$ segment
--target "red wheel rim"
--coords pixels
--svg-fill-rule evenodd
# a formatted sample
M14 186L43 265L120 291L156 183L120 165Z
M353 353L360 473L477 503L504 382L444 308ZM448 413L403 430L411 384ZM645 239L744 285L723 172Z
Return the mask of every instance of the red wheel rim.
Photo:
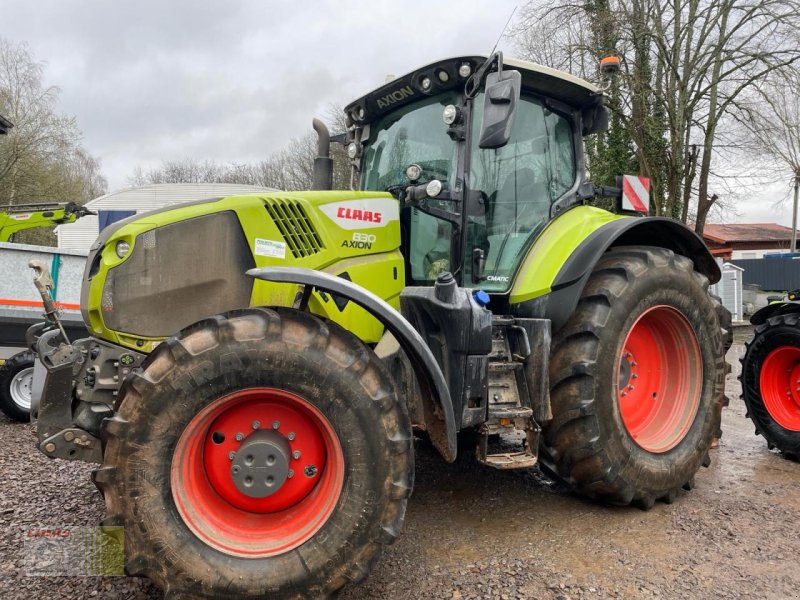
M792 346L782 346L770 352L761 367L759 382L762 400L770 416L783 428L792 431L800 431L800 348Z
M278 555L297 547L313 536L332 514L341 493L344 477L344 458L338 438L329 421L315 406L293 393L272 388L250 388L227 395L211 403L192 419L178 440L171 465L171 485L176 507L187 526L208 545L230 555L255 558ZM288 452L279 454L278 467L265 467L266 463L252 464L253 444L266 436ZM256 474L257 484L263 487L271 476L261 479L267 468L283 467L284 480L272 478L274 488L267 497L255 497L253 491L244 487L243 473Z
M666 452L678 445L688 433L698 411L702 390L702 362L699 344L691 325L679 311L669 306L659 305L646 310L633 324L624 342L620 359L616 384L620 412L625 428L633 440L643 449L653 453Z

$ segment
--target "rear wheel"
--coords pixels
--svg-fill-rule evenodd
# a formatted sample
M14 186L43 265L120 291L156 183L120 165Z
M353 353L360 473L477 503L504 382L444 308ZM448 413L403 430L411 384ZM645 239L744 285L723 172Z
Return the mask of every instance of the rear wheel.
M571 320L555 335L550 370L553 417L544 434L545 454L562 478L586 495L617 504L633 503L648 509L658 498L671 502L680 487L692 487L694 475L701 465L709 463L708 450L719 425L719 409L724 381L724 359L722 339L715 306L707 293L708 280L693 270L692 261L663 248L627 247L610 251L596 264Z
M126 571L151 577L168 595L209 598L326 597L347 583L363 579L383 546L398 536L413 483L413 449L409 417L394 393L393 381L370 349L340 327L299 311L247 309L198 323L161 345L145 362L144 372L124 382L116 417L105 422L104 465L94 476L107 504L107 524L125 526Z
M749 418L754 422L757 434L764 436L770 448L776 448L789 458L800 459L800 317L796 315L784 315L771 318L766 322L756 327L754 339L748 344L742 364L742 396L747 408Z
M34 354L28 350L17 354L7 360L0 369L0 410L13 420L24 422L30 421L31 393L34 365Z

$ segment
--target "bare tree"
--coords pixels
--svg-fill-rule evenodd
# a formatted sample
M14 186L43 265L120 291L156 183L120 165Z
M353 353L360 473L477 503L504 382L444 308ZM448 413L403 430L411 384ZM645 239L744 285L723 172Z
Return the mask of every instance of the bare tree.
M756 148L772 160L781 175L790 182L793 189L792 235L790 251L794 252L796 248L797 234L798 197L800 193L800 95L800 75L795 69L782 69L765 78L753 91L748 100L739 104L741 111L740 122L744 124L755 143Z
M52 86L45 86L42 81L42 64L35 61L27 47L0 39L0 112L16 126L0 140L0 203L20 203L44 200L71 200L83 203L105 192L106 183L100 172L99 163L80 146L81 136L74 118L56 114L59 89Z
M606 10L608 23L616 38L615 48L624 58L623 84L619 102L610 106L622 121L634 147L640 171L654 180L656 213L687 219L693 211L696 231L701 234L710 211L722 196L708 187L716 180L712 166L720 131L727 118L738 111L742 96L768 74L800 61L800 4L795 0L588 0L554 6L540 1L530 2L521 14L538 28L536 39L557 40L562 46L554 50L549 40L540 55L560 61L552 66L578 66L578 73L586 76L585 66L594 63L601 48L582 32L592 27L599 6ZM525 50L535 38L522 36L521 49ZM558 34L541 30L547 26L569 30ZM690 201L696 202L696 209L690 212Z
M313 162L317 152L316 137L312 132L302 137L291 139L286 147L262 161L254 163L217 163L209 160L199 161L188 159L173 161L166 161L156 168L145 171L139 166L128 179L130 185L139 186L149 184L174 183L235 183L274 188L287 191L309 190L313 182ZM334 189L345 189L349 184L349 165L343 147L333 143L332 154L334 161ZM344 112L339 106L331 105L327 116L334 134L344 130Z

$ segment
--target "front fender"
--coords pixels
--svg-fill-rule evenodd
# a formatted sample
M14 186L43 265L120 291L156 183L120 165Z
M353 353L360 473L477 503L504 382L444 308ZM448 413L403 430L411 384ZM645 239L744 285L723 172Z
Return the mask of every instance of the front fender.
M755 325L759 325L765 322L770 318L774 316L779 316L789 314L800 314L800 303L785 301L783 302L777 302L769 304L754 313L750 319L751 324Z
M444 436L433 435L435 423L428 425L431 430L431 440L446 461L451 462L455 460L457 452L457 432L452 403L446 381L433 355L422 337L400 313L383 300L366 289L349 281L330 274L309 269L293 267L266 267L247 270L247 275L259 279L280 283L292 283L307 286L323 291L345 297L365 310L381 322L396 339L410 360L423 393L431 397L439 408L444 422Z

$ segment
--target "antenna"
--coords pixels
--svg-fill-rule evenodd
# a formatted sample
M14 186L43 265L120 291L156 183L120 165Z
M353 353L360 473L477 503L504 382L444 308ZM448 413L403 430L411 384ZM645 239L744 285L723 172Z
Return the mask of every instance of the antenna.
M511 12L502 30L489 55L490 56L494 53L500 41L505 33L512 18L518 6L515 6Z

